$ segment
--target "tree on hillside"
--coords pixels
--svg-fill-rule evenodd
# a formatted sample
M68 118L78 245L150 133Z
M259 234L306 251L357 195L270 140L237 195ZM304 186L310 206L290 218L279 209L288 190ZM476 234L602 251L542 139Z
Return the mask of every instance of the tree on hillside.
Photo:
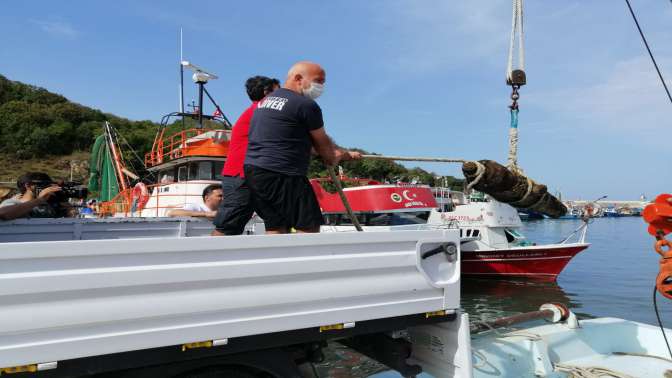
M129 157L137 155L142 159L146 153L150 151L159 125L150 121L133 121L68 101L65 97L50 92L45 89L9 80L0 74L0 153L11 159L43 158L49 156L67 155L77 151L89 151L97 135L102 133L105 120L109 121L119 133L121 148L126 151L133 150L126 155L131 168L142 175L144 170L143 162ZM341 164L348 176L353 177L374 179L382 182L411 181L427 184L434 184L435 174L417 168L409 169L393 161L365 159L358 161L346 161ZM196 121L192 119L177 120L166 127L165 137L178 133L183 127L196 128ZM308 173L312 177L328 177L325 167L320 159L312 159ZM451 178L456 183L460 183L457 179Z

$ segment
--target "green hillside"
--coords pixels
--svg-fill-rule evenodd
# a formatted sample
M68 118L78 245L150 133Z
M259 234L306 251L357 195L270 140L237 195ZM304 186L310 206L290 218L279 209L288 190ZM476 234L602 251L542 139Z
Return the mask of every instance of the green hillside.
M71 173L76 180L85 180L88 173L88 153L96 136L102 132L105 121L109 121L118 131L140 157L150 150L158 124L150 121L133 121L71 102L66 98L42 88L10 80L0 74L0 181L11 181L27 170L44 171L56 178L70 178ZM379 160L364 160L355 162L344 162L342 165L347 175L354 177L363 177L381 180L399 180L406 181L417 180L423 183L434 184L435 174L418 168L409 169L397 163ZM326 176L325 166L318 159L314 159L310 167L310 176ZM462 181L449 177L454 187L460 188ZM137 171L142 170L137 161L132 163Z

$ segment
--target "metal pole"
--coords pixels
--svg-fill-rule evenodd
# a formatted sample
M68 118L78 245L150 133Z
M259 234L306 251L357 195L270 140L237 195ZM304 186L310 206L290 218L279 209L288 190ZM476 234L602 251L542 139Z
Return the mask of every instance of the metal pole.
M199 88L199 95L198 116L198 128L202 128L203 126L202 122L203 116L203 99L204 83L202 82L198 82Z
M342 201L346 211L352 222L357 231L364 231L360 224L357 218L354 214L348 200L343 191L342 185L340 180L336 174L333 166L327 166L327 170L333 182Z
M361 158L374 159L384 160L401 161L408 161L431 162L459 163L463 163L469 160L461 159L438 158L430 157L414 157L398 156L394 156L374 155L364 154Z
M183 31L181 27L180 30L180 112L184 114L184 92L183 67L182 63L183 59Z
M471 330L472 333L476 333L495 328L507 327L516 324L533 320L546 319L552 318L554 316L554 312L550 310L539 310L510 316L496 319L497 320L483 322L475 324Z
M215 107L219 112L227 125L231 129L232 125L224 113L214 99L210 94L204 86L203 90L209 99Z

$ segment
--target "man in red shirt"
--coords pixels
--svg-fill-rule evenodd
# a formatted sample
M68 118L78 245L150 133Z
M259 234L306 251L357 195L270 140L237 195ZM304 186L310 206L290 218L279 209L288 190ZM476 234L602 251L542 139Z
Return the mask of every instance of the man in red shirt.
M245 184L243 166L248 145L248 136L251 119L259 101L269 93L280 87L279 80L261 76L255 76L248 79L245 84L248 97L252 100L252 104L240 115L232 130L229 151L222 173L222 186L224 198L218 210L214 220L215 230L212 234L217 236L242 234L245 226L253 214L249 190Z

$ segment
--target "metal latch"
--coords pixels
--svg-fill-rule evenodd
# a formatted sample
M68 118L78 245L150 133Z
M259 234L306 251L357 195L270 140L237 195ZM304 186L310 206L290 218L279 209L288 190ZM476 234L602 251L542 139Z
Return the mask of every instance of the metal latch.
M0 375L7 374L11 374L29 372L34 372L55 369L57 368L58 362L45 362L47 363L42 363L23 365L11 367L0 368Z
M330 325L320 326L319 331L321 332L333 330L340 330L350 328L354 328L355 326L355 322L349 322L347 323L342 323L334 324Z

